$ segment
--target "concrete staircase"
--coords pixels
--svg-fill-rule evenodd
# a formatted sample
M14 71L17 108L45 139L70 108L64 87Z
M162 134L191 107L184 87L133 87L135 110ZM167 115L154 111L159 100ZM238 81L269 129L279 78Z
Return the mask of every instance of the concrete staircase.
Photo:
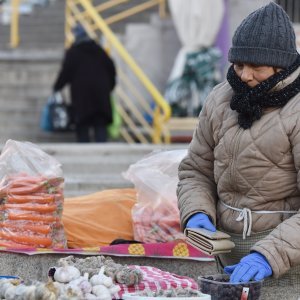
M0 43L0 90L0 143L5 143L7 139L26 140L36 143L58 143L75 142L75 137L73 133L46 133L40 130L39 123L42 108L47 98L52 93L52 86L59 70L64 51L63 47L64 25L64 12L65 0L55 0L46 7L36 7L31 15L20 17L21 39L20 49L12 50L7 48L8 43ZM125 22L115 24L111 27L119 35L125 46L138 63L163 94L167 78L179 45L171 19L166 20L154 19L151 15L157 11L157 6L151 10L136 16L132 16ZM111 13L117 13L141 1L133 0L125 4L115 7ZM9 31L7 26L0 25L0 37L9 37ZM149 53L158 64L149 63ZM95 4L106 1L100 0L94 0ZM127 23L131 23L128 30ZM67 88L65 93L68 98ZM120 62L115 59L117 64Z
M46 102L47 98L51 93L54 80L59 68L59 63L61 59L62 53L50 51L43 53L36 51L25 52L18 51L13 54L0 53L0 67L2 71L0 73L0 143L5 143L7 139L22 140L27 140L33 142L70 142L74 141L74 133L48 133L44 132L39 128L39 124L42 107Z

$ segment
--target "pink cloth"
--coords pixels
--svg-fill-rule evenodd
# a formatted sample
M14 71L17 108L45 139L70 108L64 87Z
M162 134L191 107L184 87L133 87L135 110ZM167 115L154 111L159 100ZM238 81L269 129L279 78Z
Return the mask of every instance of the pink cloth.
M128 244L122 244L116 245L87 248L66 249L52 248L31 248L26 246L14 248L4 247L0 247L0 251L19 253L31 255L39 255L48 253L51 254L73 254L96 255L124 256L131 257L149 257L189 259L200 261L214 261L213 257L206 254L188 244L183 239L170 242L162 243Z
M121 299L124 293L132 293L142 291L146 289L154 291L166 290L172 288L188 288L198 290L198 285L195 280L191 278L170 273L159 269L154 267L146 266L142 266L132 265L131 268L140 270L143 275L143 279L140 284L128 287L122 284L118 284L121 288L120 292L115 295L113 299Z

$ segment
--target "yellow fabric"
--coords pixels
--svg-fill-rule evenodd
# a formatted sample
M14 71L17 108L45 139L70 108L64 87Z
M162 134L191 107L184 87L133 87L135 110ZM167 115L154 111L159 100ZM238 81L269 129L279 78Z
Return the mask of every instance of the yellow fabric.
M68 244L68 248L77 248L103 246L109 245L115 239L120 238L128 240L133 240L133 227L131 213L132 206L136 203L136 193L135 189L128 188L126 189L116 189L106 190L87 195L69 198L65 198L63 215L62 219L63 221Z

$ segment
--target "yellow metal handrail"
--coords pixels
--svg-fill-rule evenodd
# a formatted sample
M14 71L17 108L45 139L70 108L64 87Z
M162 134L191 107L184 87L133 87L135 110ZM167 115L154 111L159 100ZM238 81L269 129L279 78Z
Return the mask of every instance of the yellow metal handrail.
M11 48L15 48L18 47L20 41L19 32L19 12L20 0L12 0L11 5L11 21L10 40L10 46Z
M109 27L106 22L99 13L99 5L97 10L88 0L67 0L66 15L66 45L70 45L73 40L71 33L71 28L76 23L80 22L91 37L95 36L95 29L99 30L106 39L111 47L117 52L119 56L131 70L151 96L156 105L154 112L151 116L153 119L153 125L149 126L140 112L130 102L130 97L126 96L125 90L120 87L117 88L116 92L118 96L122 101L123 105L118 105L119 111L123 120L136 138L129 137L131 135L123 130L123 136L128 142L132 142L136 139L142 143L146 143L147 140L136 123L133 120L131 114L133 114L134 118L143 129L146 134L151 136L152 143L170 143L170 138L164 126L171 116L171 110L169 105L163 97L121 43ZM146 5L143 5L143 10L152 7L156 2L156 5L161 4L164 0L149 0ZM134 12L142 11L141 4L137 10L130 10L130 16ZM113 0L113 4L127 1ZM122 13L122 19L126 15ZM118 20L121 19L119 14ZM103 5L101 9L105 9ZM116 17L113 21L117 21ZM152 111L149 107L148 111ZM129 86L127 82L127 87Z
M158 5L159 7L159 14L161 18L162 18L166 17L166 0L148 0L147 2L141 3L133 7L123 11L122 12L109 17L110 18L105 19L106 22L109 26L113 23L118 22L122 20L127 18L144 11L150 8ZM115 6L125 3L130 2L130 0L111 0L96 6L94 6L94 8L98 13L102 13L107 10ZM83 18L88 17L88 11L87 13L86 11L81 13L81 17Z
M139 13L145 10L160 4L165 2L161 0L150 0L150 1L137 5L129 9L123 11L110 17L105 19L105 22L109 25L127 18L131 16ZM162 11L164 10L159 10Z

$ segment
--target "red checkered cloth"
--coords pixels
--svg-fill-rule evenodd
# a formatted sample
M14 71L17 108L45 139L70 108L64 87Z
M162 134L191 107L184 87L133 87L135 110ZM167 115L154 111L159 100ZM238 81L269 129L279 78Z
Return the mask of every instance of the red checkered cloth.
M121 291L114 295L114 299L122 299L122 295L125 293L132 293L145 290L145 289L153 291L167 290L171 288L177 288L181 287L184 288L188 288L198 290L198 285L194 279L187 277L181 276L161 270L157 268L148 266L139 266L135 265L129 267L140 270L143 275L143 280L139 284L132 286L128 286L121 284L118 285L121 287Z

